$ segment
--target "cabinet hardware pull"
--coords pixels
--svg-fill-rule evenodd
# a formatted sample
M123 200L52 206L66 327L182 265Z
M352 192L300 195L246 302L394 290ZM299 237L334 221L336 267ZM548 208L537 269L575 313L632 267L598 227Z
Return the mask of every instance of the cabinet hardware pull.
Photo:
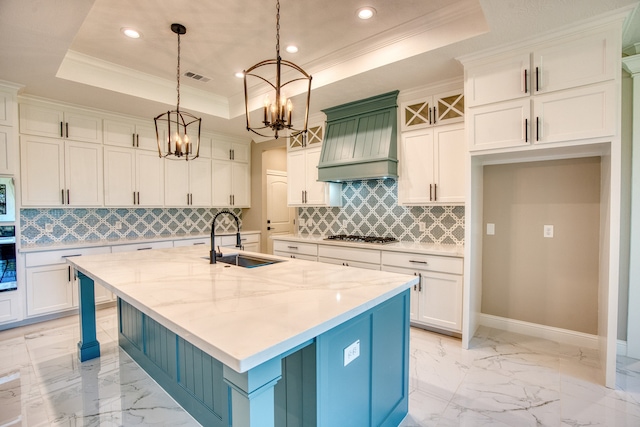
M422 292L422 288L421 273L418 273L419 281L418 288L419 292Z
M540 117L536 116L536 141L539 141L539 118Z
M62 205L64 205L65 204L64 189L61 189L61 197Z
M529 119L525 118L524 130L525 136L525 143L528 143L528 120Z
M137 135L133 134L132 135L132 147L136 147L136 140L135 136Z
M296 246L287 246L288 249L293 249L297 250L299 248Z
M141 193L137 192L137 200L138 198L137 202L139 206L140 204L140 194Z
M539 86L539 67L536 67L536 91L540 91Z
M417 260L409 260L410 263L416 263L421 264L428 265L428 262L427 261Z
M69 206L70 202L70 191L69 189L65 190L67 191L67 203Z
M235 160L235 151L234 149L230 150L232 151L232 160Z
M190 204L193 205L193 195L194 194L190 193Z
M137 204L136 203L136 193L134 190L133 195L133 205Z
M202 242L195 242L197 243L193 243L193 245L203 245L206 243Z
M525 94L528 93L527 76L527 69L525 69L523 75L524 73L524 92Z
M236 206L235 205L235 195L232 195L232 205Z
M246 238L241 238L241 241L245 241L248 239Z
M437 201L437 184L434 184L434 201Z
M65 123L66 133L66 138L69 138L69 126L68 122Z
M429 124L432 124L432 113L431 108L428 108L428 118Z
M232 157L232 151L233 150L229 149L229 160L233 160Z
M229 195L229 204L232 205L232 197L233 196Z
M72 254L70 255L63 255L62 258L66 258L75 257L81 256L83 254Z
M433 201L432 190L432 184L430 184L430 201Z
M139 134L136 134L136 147L140 148L139 147Z
M151 247L146 247L142 248L138 248L137 250L139 251L146 250L150 250L153 248Z
M61 120L60 125L60 136L61 138L64 137L63 130L63 123Z
M433 108L433 123L436 124L437 122L437 108L435 105Z
M71 268L72 267L68 266L68 282L71 282Z

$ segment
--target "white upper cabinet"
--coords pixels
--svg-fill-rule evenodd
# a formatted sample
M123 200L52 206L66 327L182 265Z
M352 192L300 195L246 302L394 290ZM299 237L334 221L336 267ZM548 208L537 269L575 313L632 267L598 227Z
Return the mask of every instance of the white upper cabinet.
M207 158L198 158L190 161L170 160L165 160L165 204L168 206L191 206L210 207L212 204L212 187L211 160Z
M461 123L437 128L428 128L402 133L399 158L400 175L398 181L399 205L421 205L438 203L455 204L464 204L464 184L466 146L465 141L464 127Z
M250 149L249 144L232 142L214 138L212 150L212 158L222 160L227 160L248 163L249 161Z
M458 89L401 103L401 130L404 131L433 126L449 124L464 121L464 93L463 89Z
M617 131L615 118L620 97L618 89L620 40L619 33L615 28L606 26L547 41L514 52L465 61L465 95L468 105L467 116L469 151L511 148L530 148L539 144L587 140L615 135Z
M304 148L318 146L322 144L324 136L324 124L317 124L312 126L308 126L307 134L301 133L293 137L288 139L288 150L294 150Z
M164 202L164 161L155 152L138 150L131 148L114 147L104 146L104 171L105 179L104 187L105 206L112 206L127 207L134 206L162 206Z
M212 203L214 207L236 207L245 208L250 207L251 202L250 177L250 143L242 141L235 141L227 137L213 136L211 152L212 161L211 166Z
M156 132L153 121L145 122L139 122L122 120L104 119L104 144L116 146L138 148L158 152ZM161 131L163 139L164 141L165 132Z
M0 86L0 126L14 126L15 91L16 90L4 90Z
M65 108L51 104L30 102L20 104L20 133L29 135L42 136L94 143L102 143L102 119L98 116L82 110L70 108Z
M12 173L13 166L12 162L13 154L12 155L13 146L12 142L13 138L13 128L5 126L0 126L0 174L8 174Z
M22 204L26 206L100 206L103 202L103 172L102 146L94 144L48 138L43 138L23 135L20 142L21 150Z
M287 152L288 192L288 206L341 206L341 184L337 183L328 183L318 181L318 171L317 167L320 159L321 151L322 146L314 146L316 147L300 150L295 150Z

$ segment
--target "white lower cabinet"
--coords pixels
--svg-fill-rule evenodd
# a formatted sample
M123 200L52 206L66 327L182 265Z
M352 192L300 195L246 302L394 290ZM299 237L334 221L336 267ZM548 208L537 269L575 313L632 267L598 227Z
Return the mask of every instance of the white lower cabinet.
M16 291L9 291L0 293L0 324L16 321L20 319L21 315L21 294Z
M111 252L109 247L74 249L55 251L48 251L28 253L25 257L26 271L27 316L36 316L61 312L78 307L77 292L77 280L75 272L66 262L66 258L75 256L106 253ZM95 303L107 302L113 300L112 294L101 286L95 285Z
M420 283L414 286L411 295L411 321L414 323L460 333L462 328L462 312L463 262L462 258L382 251L382 270L392 272L420 276Z
M115 253L133 251L151 250L154 249L170 248L174 247L173 241L169 240L166 241L150 242L118 245L111 246L111 252Z

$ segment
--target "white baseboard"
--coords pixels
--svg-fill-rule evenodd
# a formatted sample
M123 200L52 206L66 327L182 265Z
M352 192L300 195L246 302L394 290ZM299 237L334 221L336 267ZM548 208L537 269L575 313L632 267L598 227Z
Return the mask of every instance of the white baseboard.
M617 355L623 356L627 356L627 341L619 340L617 340Z
M480 313L479 318L480 325L493 328L536 337L569 344L581 347L598 349L598 336L579 332L532 323L511 319Z

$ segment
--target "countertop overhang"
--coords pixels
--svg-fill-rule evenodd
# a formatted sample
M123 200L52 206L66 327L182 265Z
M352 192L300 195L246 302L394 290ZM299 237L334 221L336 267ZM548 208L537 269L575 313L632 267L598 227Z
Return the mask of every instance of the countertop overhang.
M257 268L248 269L221 263L209 264L209 248L189 247L75 257L66 260L76 269L169 329L238 372L244 372L305 343L319 335L402 292L418 282L418 277L386 272L352 268L273 256L265 256L286 261ZM221 248L224 254L235 253L233 249Z

